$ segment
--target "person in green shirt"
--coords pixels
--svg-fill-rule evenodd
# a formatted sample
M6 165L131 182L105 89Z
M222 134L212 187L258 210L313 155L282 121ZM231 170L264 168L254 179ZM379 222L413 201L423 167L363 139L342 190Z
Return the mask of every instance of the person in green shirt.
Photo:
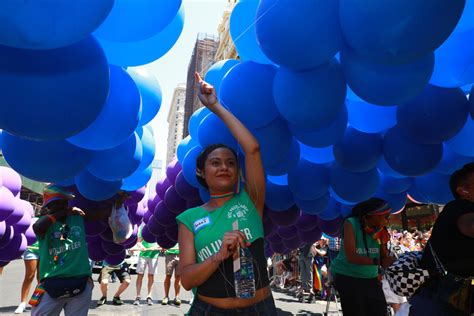
M85 235L84 218L89 221L102 219L110 216L111 208L92 212L86 212L76 207L69 207L69 201L76 197L64 188L56 185L49 185L44 188L43 199L42 216L33 224L33 229L37 237L39 244L40 261L39 265L40 279L40 287L45 290L41 298L36 300L37 305L32 308L32 315L59 315L63 309L65 315L78 316L87 315L91 300L93 284L91 278L91 272Z
M386 201L378 198L372 198L354 205L352 212L352 216L346 219L343 229L343 237L339 254L333 261L329 269L334 279L335 287L339 294L343 312L345 316L385 316L387 312L387 305L379 277L379 266L388 267L394 262L394 258L388 256L387 244L389 237L386 227L391 209Z
M199 96L201 103L221 119L236 139L245 155L245 187L240 191L240 179L241 171L236 151L228 146L221 144L210 145L203 150L196 161L196 176L199 183L209 190L211 199L201 206L189 209L176 217L179 227L179 271L181 283L186 290L195 289L196 293L189 315L218 314L232 314L273 315L277 314L269 283L266 260L264 253L264 240L262 219L265 199L265 178L259 143L249 130L229 111L218 102L214 87L207 83L196 72L195 76L199 86ZM255 291L248 291L252 296L248 298L238 297L234 279L233 257L237 258L241 252L251 253ZM240 93L245 94L245 86Z
M162 305L167 305L169 302L169 294L171 283L171 278L174 271L175 277L174 282L175 298L173 302L175 305L179 306L181 305L181 301L179 297L180 287L180 278L179 273L177 268L179 263L179 245L177 242L173 247L165 251L165 258L166 276L164 282L164 286L165 296L162 301Z

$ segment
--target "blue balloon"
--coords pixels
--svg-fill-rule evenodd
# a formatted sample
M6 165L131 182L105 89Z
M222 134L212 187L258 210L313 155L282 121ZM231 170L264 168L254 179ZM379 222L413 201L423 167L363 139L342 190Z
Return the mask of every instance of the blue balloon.
M312 200L305 200L297 198L295 198L296 205L299 207L302 212L311 215L316 215L319 213L323 212L327 207L329 203L330 199L330 195L327 193L322 196L322 197Z
M139 124L143 125L147 124L153 120L158 113L160 109L162 101L162 91L159 83L155 76L154 76L146 70L141 68L130 68L126 70L135 82L139 90L141 96L142 106L142 113Z
M266 167L275 165L281 162L290 149L293 138L285 121L280 116L264 127L253 130L253 134L260 144L260 148L263 164Z
M288 185L281 185L277 183L272 182L271 178L267 178L266 185L266 190L265 203L267 207L275 211L284 211L288 209L295 204L295 200L291 191L290 190Z
M210 195L209 191L201 186L199 188L199 195L201 200L205 203L207 203L210 199Z
M97 28L105 19L113 7L114 0L106 0L102 1L90 0L84 0L73 3L61 0L39 0L35 1L2 1L0 4L0 44L23 49L53 49L70 45L85 38Z
M329 172L325 165L319 164L315 164L301 158L297 165L288 175L289 186L295 197L305 200L314 200L319 198L326 194L329 187Z
M384 192L379 191L374 194L374 197L377 197L382 199L386 201L389 205L391 209L391 213L397 213L404 208L407 202L407 196L406 192L402 192L397 194L389 194L385 192Z
M97 117L103 109L109 90L109 68L103 52L100 46L91 36L86 39L67 47L51 50L24 50L0 46L0 84L2 88L2 93L0 97L0 128L18 136L40 140L60 140L76 134L88 127Z
M375 168L379 159L382 154L382 136L379 134L370 134L361 132L349 126L346 130L344 138L334 145L333 150L335 159L341 167L349 171L356 172L364 172L369 170Z
M139 1L116 1L110 13L105 20L94 33L95 36L111 41L122 42L130 42L144 40L150 38L163 30L173 19L176 15L181 5L182 0L169 0L165 1L147 0Z
M3 132L0 128L0 152L2 149L3 139L2 134Z
M339 2L330 0L313 1L309 0L262 0L257 11L256 28L258 42L263 52L275 63L283 67L296 70L310 69L318 66L328 61L339 51L343 43L342 34L339 22Z
M205 81L214 86L215 91L217 96L221 95L220 94L220 87L222 83L223 78L227 73L231 69L236 65L240 63L240 61L235 59L226 59L217 62L210 67L207 71L205 77Z
M468 102L462 90L458 88L443 88L431 85L427 85L424 89L418 96L406 103L399 106L397 110L397 114L398 128L406 137L414 142L422 144L438 144L451 138L457 134L463 127L468 116L469 108Z
M189 149L184 158L182 162L182 164L183 174L187 182L191 185L197 188L201 187L197 180L196 175L196 160L200 153L202 152L203 148L200 146L196 146L194 147Z
M277 163L269 165L264 165L265 169L265 172L269 175L277 176L289 173L296 167L300 158L300 149L298 141L293 138L291 145L286 153L283 153L280 160Z
M397 178L389 176L381 175L381 178L380 189L384 192L388 194L398 194L404 192L405 192L411 187L413 182L413 178Z
M469 157L457 154L446 144L443 147L443 155L441 160L437 167L434 170L434 172L443 174L450 175L455 171L461 168L466 164L474 161L474 157Z
M333 152L333 146L331 146L320 148L316 148L308 146L302 143L300 143L301 157L306 160L315 163L319 163L321 164L333 162L335 158Z
M470 113L472 119L474 119L474 84L471 88L469 95L469 99Z
M474 157L474 120L469 116L464 126L458 134L451 139L445 143L457 154L467 156Z
M137 128L141 115L141 100L139 91L135 83L125 70L120 67L114 66L110 66L110 89L107 101L104 107L99 115L92 124L78 134L68 138L69 142L75 145L86 149L95 150L104 150L113 148L119 145L132 135L133 131Z
M84 169L90 161L92 157L92 152L83 149L75 146L63 140L59 141L35 141L17 137L3 131L3 147L2 149L5 159L13 169L22 175L33 180L44 182L58 182L74 176Z
M417 144L404 137L399 129L395 127L389 130L384 137L383 151L385 160L392 169L404 176L419 176L429 172L435 168L441 160L443 149L443 144Z
M474 29L474 1L470 0L466 0L466 3L461 17L453 33L458 33L471 30Z
M474 43L472 39L474 36L474 29L472 29L467 31L458 33L454 32L443 44L442 46L435 51L435 65L433 74L430 81L432 84L443 87L460 87L466 84L473 83L474 81Z
M80 194L89 200L96 201L102 201L111 198L118 193L121 188L122 184L122 180L112 181L107 181L96 177L86 170L85 170L78 174L75 179L76 186Z
M379 64L370 59L359 56L352 52L344 50L341 54L341 62L347 82L351 89L361 98L367 102L378 105L395 105L409 100L417 95L429 81L434 67L434 54L430 53L412 62L404 64Z
M93 157L87 168L88 172L97 178L108 181L117 181L132 175L138 168L142 159L143 151L141 142L135 132L121 144L116 147L106 150L93 152Z
M383 132L396 125L396 116L397 106L378 106L362 101L353 101L347 100L346 103L349 116L349 125L358 130L365 133L378 133Z
M341 215L340 206L341 204L334 199L330 199L327 206L326 207L322 212L318 213L318 217L323 220L326 221L334 220L335 219Z
M320 129L328 126L334 121L344 104L346 93L346 85L343 73L337 60L333 58L331 61L311 70L302 72L293 72L283 68L279 68L275 77L273 89L273 94L277 108L283 117L293 125L301 129Z
M236 150L238 150L238 145L236 140L222 120L214 113L210 113L205 117L201 120L198 130L198 140L202 148L204 148L213 144L223 144L227 145Z
M365 1L355 0L341 0L340 5L340 22L346 43L360 55L386 63L403 63L415 60L433 51L443 43L454 29L462 13L466 0L435 0L427 2L422 0L402 0L393 2L370 0Z
M246 61L253 61L262 64L272 64L272 62L267 58L258 45L255 22L259 1L250 0L248 1L239 1L232 10L229 23L231 37L241 60Z
M319 148L322 148L330 146L334 144L338 141L343 138L347 126L348 118L348 113L347 109L344 105L337 115L336 119L332 122L329 126L318 129L309 129L309 130L301 128L297 125L289 124L289 127L295 138L302 143L308 146Z
M273 89L273 83L276 71L276 67L271 65L264 65L247 61L234 66L225 76L220 89L220 101L238 118L249 128L257 128L265 126L274 120L278 115L278 111L275 104L272 93Z
M330 186L329 191L331 198L332 198L338 202L345 205L354 205L357 203L350 201L346 200L341 197L334 191L332 187L331 188Z
M198 135L199 127L201 122L205 117L211 113L211 111L206 107L201 107L192 114L189 120L188 126L188 130L190 137L195 138L193 139L198 140Z
M138 66L150 63L160 58L168 52L175 44L182 32L184 24L184 10L182 6L171 22L160 32L149 38L140 41L126 42L111 41L103 38L98 37L98 39L103 48L108 60L110 64L126 67L133 66Z
M155 157L156 148L155 147L155 139L152 132L152 127L150 126L146 126L143 130L143 134L140 139L143 147L143 154L141 162L139 168L138 166L138 170L144 170L150 165L151 165Z
M189 150L190 149L198 145L199 145L197 141L195 139L191 138L191 135L189 135L183 139L178 146L177 151L177 155L178 161L183 165L183 161L186 154Z
M153 171L153 167L151 163L150 165L145 168L144 169L139 167L137 171L136 171L130 176L124 179L123 178L123 183L121 187L122 190L129 191L135 191L141 188L147 184L151 178Z
M429 200L421 194L418 191L415 185L414 185L408 190L407 195L407 197L412 201L418 204L429 204L432 202Z
M380 181L377 169L373 169L365 172L351 172L344 169L335 163L330 170L330 183L333 191L344 200L349 202L356 203L369 199L376 191Z
M417 191L420 195L431 203L443 205L454 199L454 198L450 190L449 181L450 183L450 175L436 173L434 172L418 177L414 178L414 185Z
M384 157L383 155L379 160L377 164L377 168L383 175L388 176L395 178L405 178L405 176L397 172L390 167Z

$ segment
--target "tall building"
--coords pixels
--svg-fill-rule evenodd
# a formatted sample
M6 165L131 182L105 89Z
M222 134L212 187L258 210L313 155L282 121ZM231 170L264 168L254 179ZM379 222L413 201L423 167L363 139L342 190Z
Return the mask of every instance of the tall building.
M164 170L163 169L163 161L159 159L154 159L152 163L152 176L150 180L147 185L147 191L150 196L151 192L155 190L156 185L159 180L163 175Z
M188 71L186 87L186 94L184 112L183 137L185 137L189 134L188 127L189 119L194 112L202 106L198 98L198 88L196 84L194 73L198 72L202 77L212 65L215 61L215 56L219 42L217 36L201 33L199 32L195 45L191 59L188 67Z
M179 85L175 88L167 120L169 128L168 134L167 147L167 153L166 166L172 161L176 154L177 147L181 141L183 137L184 115L184 111L186 92L186 86L184 83Z
M222 19L218 27L219 41L219 45L216 52L215 59L217 61L227 59L238 59L238 54L236 50L235 46L230 35L230 18L232 11L236 4L238 0L228 0L228 6L223 14Z

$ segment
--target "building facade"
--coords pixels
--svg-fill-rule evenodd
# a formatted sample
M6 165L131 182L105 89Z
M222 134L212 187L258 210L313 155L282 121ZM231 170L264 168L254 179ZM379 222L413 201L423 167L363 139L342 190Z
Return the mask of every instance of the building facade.
M222 19L218 27L219 41L219 45L216 52L215 59L217 61L227 59L238 59L238 54L235 47L230 34L230 18L232 11L236 4L238 0L228 0L228 6L226 10L223 14Z
M186 94L186 85L184 84L180 84L175 88L167 120L169 128L168 133L166 166L172 161L176 154L177 147L181 141L183 137L184 119L184 110Z
M209 68L214 64L215 60L214 58L216 53L219 42L217 36L201 33L199 33L188 68L186 87L186 94L184 110L183 138L189 135L188 128L189 119L194 112L202 106L198 98L198 89L194 74L196 71L203 77Z

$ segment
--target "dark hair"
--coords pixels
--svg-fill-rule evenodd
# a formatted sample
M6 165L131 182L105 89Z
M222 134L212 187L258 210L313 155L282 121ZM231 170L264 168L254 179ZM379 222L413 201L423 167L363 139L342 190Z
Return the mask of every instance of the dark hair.
M465 165L460 169L456 171L451 175L450 180L450 189L455 199L459 199L461 198L459 194L457 192L457 188L463 185L467 182L469 175L471 175L474 171L474 162L472 162Z
M355 205L352 209L352 213L353 217L357 217L361 218L362 216L366 215L371 211L377 210L377 209L382 207L387 203L385 200L378 198L374 197L359 203Z
M238 157L236 151L232 148L224 144L214 144L206 147L199 155L196 160L196 177L198 181L203 187L208 188L208 186L206 180L202 177L201 173L202 173L205 167L205 163L209 155L215 150L221 148L225 148L229 150L234 156L236 160L238 169L239 167L239 162Z

